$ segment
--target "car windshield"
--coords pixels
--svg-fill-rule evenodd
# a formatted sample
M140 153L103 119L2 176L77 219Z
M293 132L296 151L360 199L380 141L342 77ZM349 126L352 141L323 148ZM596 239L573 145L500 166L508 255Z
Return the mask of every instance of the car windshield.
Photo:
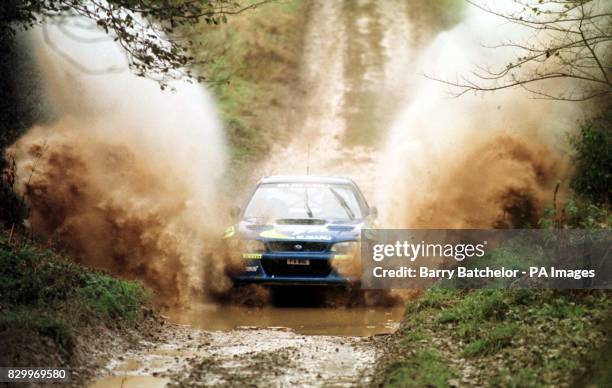
M266 183L259 186L245 209L244 218L253 218L269 220L288 219L326 219L349 220L362 217L362 211L356 193L351 185L343 184L299 183Z

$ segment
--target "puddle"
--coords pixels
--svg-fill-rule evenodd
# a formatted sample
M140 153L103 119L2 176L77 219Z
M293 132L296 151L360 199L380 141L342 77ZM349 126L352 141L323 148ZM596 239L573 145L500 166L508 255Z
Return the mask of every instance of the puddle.
M134 371L140 368L140 362L137 360L127 360L122 364L117 367L118 372L119 371Z
M227 331L245 327L268 328L283 327L291 329L297 333L315 335L364 336L385 333L392 333L398 328L404 312L403 307L317 308L282 308L274 307L250 308L235 306L221 306L210 304L193 305L187 309L167 311L166 313L173 322L190 326L198 329L210 331Z
M140 388L144 387L151 388L161 388L166 386L171 380L167 378L148 376L138 376L130 375L128 376L112 376L100 379L89 385L89 388L114 388L118 387L125 388Z
M174 325L168 325L162 337L153 342L143 341L139 349L118 356L107 364L105 371L108 377L102 377L89 387L161 387L170 382L172 386L214 385L237 386L245 385L266 386L353 386L356 376L368 382L370 370L378 355L370 335L395 332L403 315L403 307L315 308L280 308L276 307L254 308L197 304L188 309L166 311Z

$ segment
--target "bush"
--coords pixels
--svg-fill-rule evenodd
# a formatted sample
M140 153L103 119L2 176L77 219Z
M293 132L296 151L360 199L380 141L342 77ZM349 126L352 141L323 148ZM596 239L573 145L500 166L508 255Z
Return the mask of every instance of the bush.
M55 258L51 252L38 249L30 244L19 246L3 244L0 247L0 303L12 305L49 305L69 298L74 291L83 286L86 275L85 271L73 263ZM3 239L0 243L4 243Z
M131 325L140 317L140 308L145 297L145 292L142 286L138 283L128 282L116 279L109 276L96 276L86 280L84 287L78 290L79 298L84 301L87 306L89 306L89 310L100 318L107 320L113 320L118 318L127 320Z
M607 229L611 227L612 223L612 213L609 212L608 205L598 205L581 198L569 198L563 205L560 212L556 212L552 206L547 209L544 215L539 221L539 226L544 229L559 228L603 229Z
M608 111L600 116L582 125L579 134L570 141L574 149L575 174L570 185L576 193L599 205L608 205L612 203L612 111Z

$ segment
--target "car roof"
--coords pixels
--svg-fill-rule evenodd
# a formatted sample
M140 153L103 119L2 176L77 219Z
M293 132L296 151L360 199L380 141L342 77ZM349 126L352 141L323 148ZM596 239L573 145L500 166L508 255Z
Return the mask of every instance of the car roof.
M315 175L279 175L275 176L269 176L263 177L260 181L260 183L314 183L347 184L353 184L354 186L354 181L352 179L344 177L327 176Z

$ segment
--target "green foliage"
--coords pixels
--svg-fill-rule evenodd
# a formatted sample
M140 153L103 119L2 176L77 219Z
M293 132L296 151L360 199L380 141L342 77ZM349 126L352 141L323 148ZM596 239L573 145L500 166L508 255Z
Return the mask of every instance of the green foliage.
M461 369L468 368L479 371L477 380L467 380L466 385L505 386L569 386L581 378L586 367L596 360L595 365L604 365L599 360L610 360L605 353L605 340L612 315L612 293L606 290L594 291L564 291L522 289L512 290L492 289L469 291L441 289L429 289L418 299L408 304L400 335L401 355L387 372L387 386L447 386L452 378L462 382ZM600 344L604 347L601 352L594 344ZM599 376L601 370L589 370ZM607 379L605 374L597 379Z
M608 205L598 205L582 198L576 199L571 197L563 205L560 212L556 212L552 206L546 209L543 216L538 223L541 228L549 229L554 228L570 228L593 229L609 229L612 225L612 214L609 209Z
M460 0L412 0L408 8L408 12L415 26L415 31L418 31L418 35L423 34L435 34L450 29L460 22L461 22L464 16L464 12L467 7L467 2ZM416 36L419 41L425 37ZM425 38L422 42L417 43L425 43Z
M406 360L394 365L393 370L385 383L385 387L449 387L448 380L457 375L457 372L448 366L447 362L439 352L434 349L427 348L419 350Z
M98 271L88 270L56 255L51 251L42 249L30 243L9 243L6 235L0 235L0 330L17 329L33 330L43 335L53 338L59 346L67 350L72 350L74 330L85 323L106 325L112 327L124 325L132 326L138 322L141 317L141 308L148 298L146 291L139 283L120 280Z
M612 225L612 214L610 210L612 198L612 111L608 109L597 117L582 124L577 135L570 138L570 144L573 149L574 166L575 170L570 185L574 192L573 196L558 204L552 204L545 209L544 213L538 223L538 227L546 229L558 228L609 229Z
M279 122L279 117L286 117L290 101L286 96L293 92L297 81L301 50L302 31L305 15L303 1L292 0L259 7L246 14L232 17L226 25L213 27L204 23L186 28L186 33L194 36L195 47L192 52L199 64L195 69L210 82L209 86L216 96L226 128L232 153L233 173L240 172L250 173L249 168L252 162L263 159L269 152L273 143L282 143L289 135L288 129Z
M612 111L608 111L597 118L583 124L578 135L572 139L571 143L574 149L575 173L571 185L575 192L596 204L603 205L612 205Z
M454 295L454 291L450 290L442 289L438 289L434 292L429 292L425 293L422 297L413 303L409 304L407 308L406 315L410 314L414 311L420 311L429 308L437 308L435 309L446 307L450 305L451 301L449 298L450 295Z
M576 201L571 199L566 202L564 207L565 215L565 225L587 229L600 228L609 228L612 224L612 214L610 214L609 210L601 206L582 201Z
M453 311L443 311L438 318L438 322L442 324L455 322L459 321L459 316Z
M515 240L506 242L504 246L487 252L481 257L473 257L469 261L465 261L462 265L468 269L489 267L494 268L498 268L515 269L521 271L528 270L529 266L536 263L540 264L543 262L542 253L537 246L522 243L520 237ZM505 277L494 278L478 277L471 278L467 277L455 277L452 279L443 279L437 282L433 287L437 289L450 288L460 288L464 289L475 288L508 288L515 278Z
M88 310L103 320L125 319L128 323L133 324L140 318L140 311L145 295L144 289L139 283L123 281L109 276L91 276L86 279L83 287L77 290L78 298L87 306L89 306Z
M466 3L460 0L431 0L427 2L431 15L430 21L432 26L436 26L440 31L450 29L463 20Z
M486 332L482 337L466 344L462 353L463 356L468 357L473 357L479 355L488 355L497 353L502 348L510 345L515 335L518 331L518 326L514 324L500 324L500 325L493 327L491 331Z

